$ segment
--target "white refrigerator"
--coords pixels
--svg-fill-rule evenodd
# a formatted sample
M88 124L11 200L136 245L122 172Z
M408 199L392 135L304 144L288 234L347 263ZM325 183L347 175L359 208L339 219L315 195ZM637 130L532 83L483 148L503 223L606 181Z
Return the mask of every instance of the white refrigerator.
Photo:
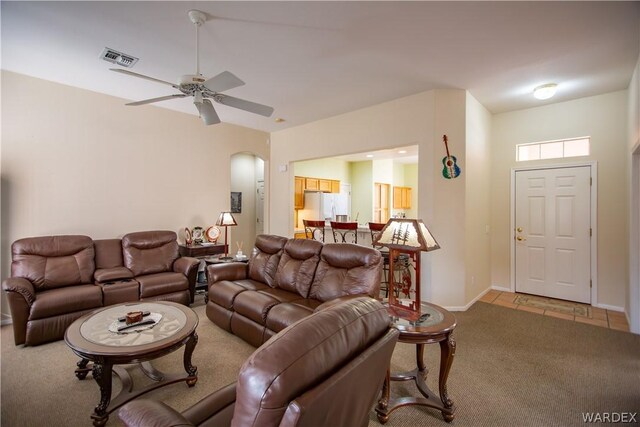
M337 215L349 215L350 204L348 193L333 193L311 192L305 192L304 209L299 212L300 225L303 219L310 220L335 220Z

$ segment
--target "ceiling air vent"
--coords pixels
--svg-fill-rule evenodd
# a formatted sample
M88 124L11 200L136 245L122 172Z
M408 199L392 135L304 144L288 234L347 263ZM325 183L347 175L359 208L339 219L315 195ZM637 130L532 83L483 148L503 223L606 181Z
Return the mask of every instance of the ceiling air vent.
M110 48L106 47L103 51L101 55L102 59L111 63L117 64L124 67L130 68L134 66L137 62L138 58L132 56L127 54L122 53Z

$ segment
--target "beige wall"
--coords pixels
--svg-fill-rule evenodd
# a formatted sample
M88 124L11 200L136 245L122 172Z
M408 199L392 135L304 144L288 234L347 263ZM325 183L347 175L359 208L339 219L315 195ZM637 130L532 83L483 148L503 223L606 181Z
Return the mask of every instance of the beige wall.
M491 125L492 115L474 97L467 93L466 102L466 167L463 172L465 177L466 189L465 193L467 210L465 229L468 243L465 249L466 269L466 302L468 303L491 286L491 242L489 229L491 212L490 206L491 194L490 174L491 160Z
M402 185L412 188L412 193L411 208L405 211L407 218L417 218L418 195L419 193L418 172L418 168L417 164L404 164L403 166L404 184Z
M628 139L628 152L630 168L629 194L630 206L629 228L630 232L629 263L629 285L626 292L626 301L625 310L628 315L631 332L640 333L640 59L637 64L628 89L628 127L627 131Z
M451 137L453 151L460 152L461 162L464 167L465 127L465 90L438 90L418 94L304 125L276 132L271 135L271 177L272 187L283 191L273 192L270 206L271 232L291 237L294 229L293 218L293 175L290 167L288 172L279 172L279 166L304 159L340 155L410 145L419 145L419 169L418 214L432 230L443 249L423 254L422 298L450 307L460 307L465 305L464 214L464 182L460 180L444 183L439 174L442 168L437 166L445 152L440 139L445 132Z
M319 159L296 162L293 165L294 175L299 176L310 177L337 180L339 180L343 183L351 184L351 171L350 162L334 158L322 158L324 159Z
M357 216L359 224L364 224L372 221L373 215L373 188L372 161L363 161L359 162L351 162L352 190L352 216L355 220Z
M119 237L128 232L142 230L167 229L179 232L185 227L199 225L206 227L215 223L218 213L229 208L230 174L230 156L237 152L253 152L265 159L269 158L268 134L234 125L222 124L206 127L197 117L152 106L124 107L124 100L9 72L2 72L2 157L1 162L2 202L2 277L9 277L10 243L21 237L57 234L85 234L95 238ZM2 312L7 313L3 298Z
M492 125L491 196L492 280L493 286L510 287L510 169L517 167L596 161L598 165L598 224L597 303L618 307L625 307L625 290L628 278L627 189L626 177L628 150L626 130L627 126L627 91L611 93L529 109L494 115ZM515 144L567 138L580 136L591 136L591 155L587 157L515 163Z

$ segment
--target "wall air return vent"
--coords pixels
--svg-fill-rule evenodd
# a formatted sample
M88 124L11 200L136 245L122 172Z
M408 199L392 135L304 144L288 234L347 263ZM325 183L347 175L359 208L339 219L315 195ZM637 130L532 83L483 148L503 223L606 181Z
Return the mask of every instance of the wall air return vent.
M110 48L105 47L100 57L104 60L124 67L130 68L134 66L137 62L138 58L132 56L127 54L122 53Z

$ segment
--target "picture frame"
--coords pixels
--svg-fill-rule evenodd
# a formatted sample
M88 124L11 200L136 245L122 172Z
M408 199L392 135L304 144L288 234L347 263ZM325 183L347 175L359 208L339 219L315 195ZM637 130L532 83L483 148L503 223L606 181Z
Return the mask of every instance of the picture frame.
M231 192L230 205L230 212L233 213L241 213L242 209L242 192Z

